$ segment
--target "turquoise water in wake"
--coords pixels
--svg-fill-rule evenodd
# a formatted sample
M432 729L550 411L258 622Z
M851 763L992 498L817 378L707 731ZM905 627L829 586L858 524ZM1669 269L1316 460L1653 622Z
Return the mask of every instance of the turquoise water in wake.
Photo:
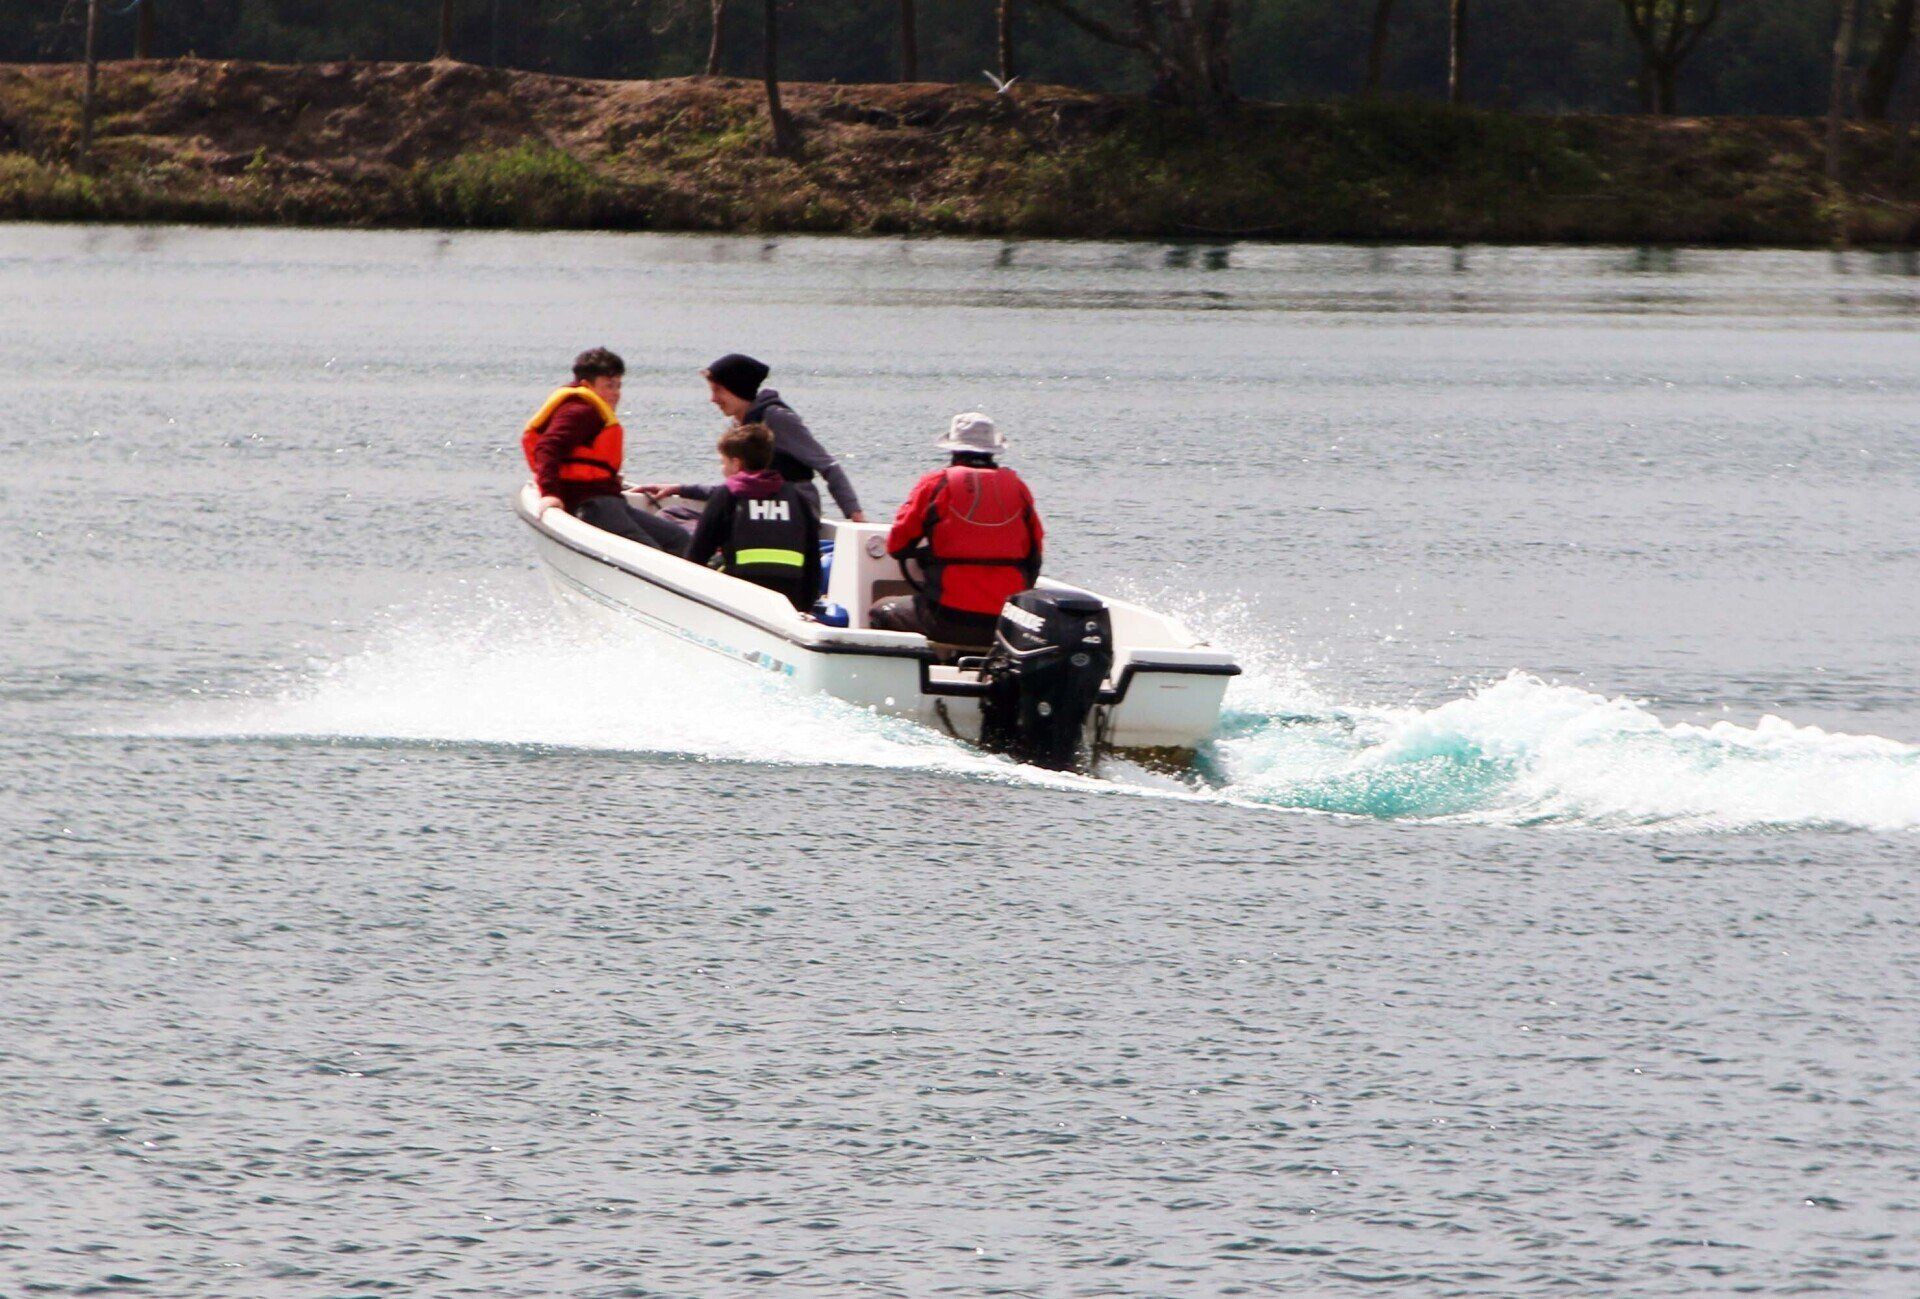
M1875 737L1832 733L1766 716L1756 726L1665 724L1641 702L1604 696L1517 672L1438 709L1282 717L1260 712L1232 712L1204 760L1209 781L1249 801L1382 818L1475 817L1521 825L1558 824L1613 828L1648 826L1704 831L1806 826L1904 831L1920 826L1920 749Z

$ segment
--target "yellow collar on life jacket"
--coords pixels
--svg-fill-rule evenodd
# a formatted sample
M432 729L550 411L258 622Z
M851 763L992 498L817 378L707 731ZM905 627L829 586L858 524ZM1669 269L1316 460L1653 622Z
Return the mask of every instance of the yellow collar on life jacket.
M617 423L616 411L597 393L587 386L568 386L556 389L528 422L527 429L539 429L545 426L558 406L568 400L577 398L587 401L608 425Z

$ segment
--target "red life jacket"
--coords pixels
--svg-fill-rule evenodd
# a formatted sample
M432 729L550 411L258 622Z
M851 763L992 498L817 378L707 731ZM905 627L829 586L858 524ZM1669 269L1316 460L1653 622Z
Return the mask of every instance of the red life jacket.
M946 469L929 503L922 526L922 541L912 552L927 573L927 595L939 605L966 612L996 615L1009 596L1030 588L1038 576L1039 554L1034 531L1032 497L1020 477L1010 468L954 465Z
M560 465L560 478L566 482L589 483L611 479L618 483L622 463L624 434L613 409L593 389L583 386L557 388L528 422L522 436L523 451L532 470L535 445L557 409L568 400L585 400L603 420L603 427L591 442L570 452Z

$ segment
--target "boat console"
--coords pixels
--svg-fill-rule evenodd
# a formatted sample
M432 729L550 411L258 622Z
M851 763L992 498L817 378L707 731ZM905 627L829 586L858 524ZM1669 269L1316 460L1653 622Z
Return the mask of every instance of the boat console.
M869 629L868 612L876 601L913 591L901 570L901 564L887 553L885 543L889 528L882 524L824 520L822 534L834 542L833 557L825 599L847 609L850 629Z

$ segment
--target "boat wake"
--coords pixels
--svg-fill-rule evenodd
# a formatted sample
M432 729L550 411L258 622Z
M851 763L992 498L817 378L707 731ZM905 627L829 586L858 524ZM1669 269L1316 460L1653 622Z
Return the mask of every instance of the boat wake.
M1231 711L1205 757L1204 773L1223 796L1242 801L1379 818L1458 819L1505 823L1711 831L1792 828L1920 829L1920 749L1877 737L1834 733L1768 716L1749 727L1722 721L1709 726L1663 723L1646 705L1516 673L1434 708L1337 709L1279 714L1258 709Z
M968 773L1022 770L911 723L879 716L833 698L790 691L780 679L744 672L692 647L651 647L637 660L633 641L588 620L566 618L541 591L534 601L506 597L397 617L375 632L368 647L340 660L314 660L285 688L268 695L243 695L166 717L155 728L167 734L205 737L298 738L438 745L497 745L631 753L698 760L935 769Z
M1753 725L1665 723L1645 704L1515 672L1436 707L1356 706L1329 701L1286 664L1215 631L1250 669L1230 690L1222 725L1192 774L1178 780L1110 761L1095 780L1019 767L909 722L880 717L831 698L795 694L774 680L753 678L689 648L636 673L632 643L507 599L393 624L365 650L338 661L313 663L284 691L205 703L164 719L148 733L213 737L304 737L349 741L460 745L487 744L626 752L698 760L917 769L970 777L1376 818L1700 832L1795 828L1901 831L1920 828L1920 748L1887 739L1830 732L1768 716Z

